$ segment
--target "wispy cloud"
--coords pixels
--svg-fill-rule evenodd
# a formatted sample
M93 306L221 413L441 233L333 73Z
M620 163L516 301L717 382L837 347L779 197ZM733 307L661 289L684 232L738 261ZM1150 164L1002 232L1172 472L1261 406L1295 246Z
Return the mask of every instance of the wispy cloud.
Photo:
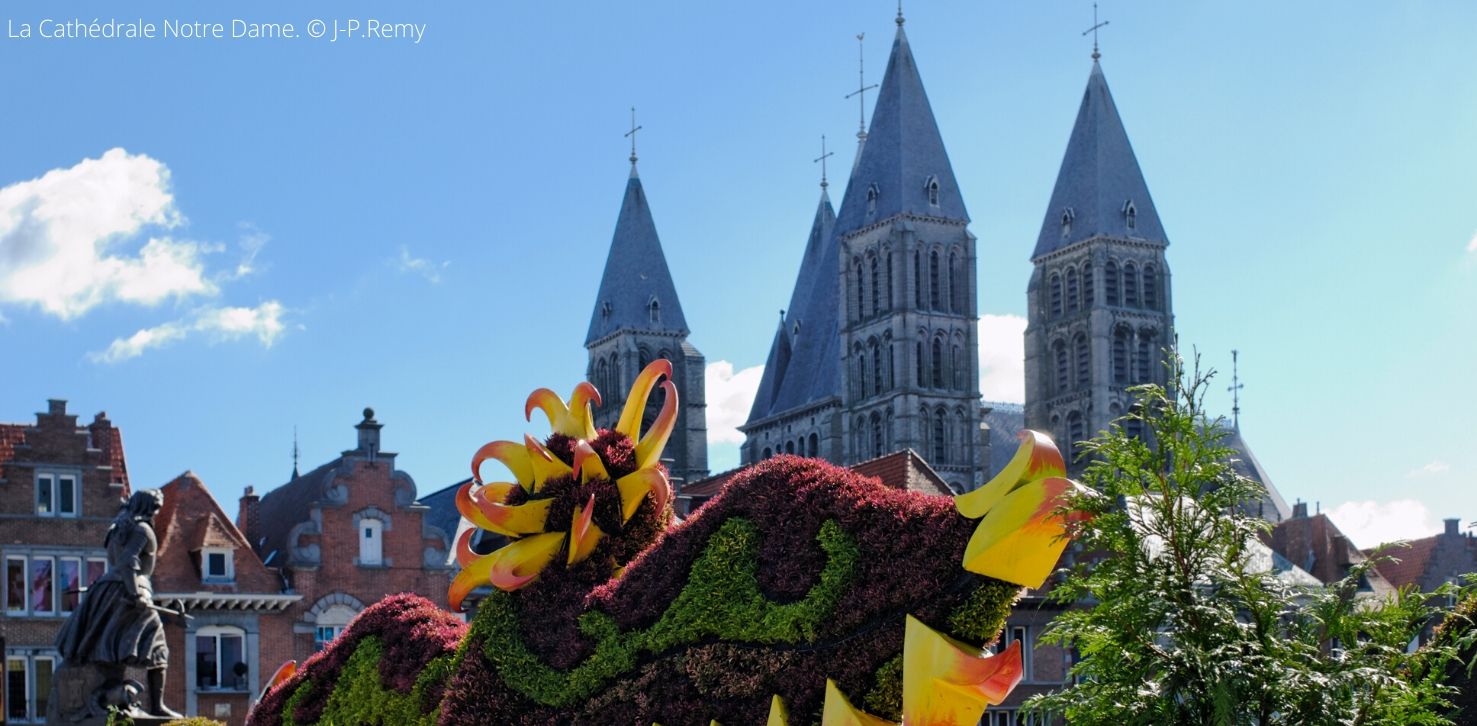
M175 205L168 167L154 159L115 148L96 158L0 188L0 302L34 306L63 320L73 319L104 303L118 302L152 306L165 300L215 295L219 288L205 273L203 257L214 249L209 245L174 239L166 234L151 237L136 249L130 249L146 228L166 233L185 222Z
M1439 460L1434 460L1428 463L1410 470L1406 475L1407 478L1416 478L1436 475L1450 471L1450 465L1443 461Z
M400 255L397 262L399 270L403 273L412 273L420 275L432 284L439 284L441 280L440 272L451 265L449 260L436 263L428 259L415 257L410 252L407 247L402 245L400 249Z
M1470 253L1477 253L1477 232L1474 232L1472 237L1467 244L1466 251Z
M285 311L280 302L272 300L255 307L213 307L199 310L190 318L143 329L126 338L115 339L105 350L88 354L89 359L97 363L113 364L136 358L149 350L167 345L197 334L202 335L212 342L226 342L255 337L262 346L270 348L285 331L283 316Z
M1385 502L1378 502L1371 500L1345 502L1328 511L1328 516L1353 543L1365 549L1393 541L1413 539L1429 536L1440 531L1440 526L1435 517L1425 504L1413 499L1404 499Z
M240 250L241 256L234 270L226 275L224 279L233 280L243 278L261 271L257 258L261 250L271 240L270 236L250 223L241 223L239 226L240 234L237 244Z
M993 315L988 314L980 316L979 329L981 392L985 400L1015 403L1023 403L1025 379L1023 334L1027 323L1026 318L1015 315Z
M754 366L736 371L730 361L720 360L707 364L705 371L706 421L708 429L708 442L713 443L743 443L744 435L736 428L746 421L764 370L764 365Z

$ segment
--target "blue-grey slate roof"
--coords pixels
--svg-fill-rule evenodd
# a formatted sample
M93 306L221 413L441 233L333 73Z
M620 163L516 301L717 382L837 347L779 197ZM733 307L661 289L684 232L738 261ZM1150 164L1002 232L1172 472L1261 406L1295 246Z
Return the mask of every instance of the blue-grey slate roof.
M1099 63L1095 60L1033 255L1037 258L1081 241L1102 235L1120 238L1137 238L1167 243L1167 238ZM1125 208L1131 201L1136 213L1136 227L1130 231ZM1070 231L1063 233L1063 216L1071 209Z
M900 24L880 87L869 130L843 199L837 223L838 234L844 234L901 213L968 221L968 215L906 35ZM930 203L928 185L931 178L939 184L938 205ZM875 207L868 205L869 190L875 185L877 195Z
M689 332L640 179L633 167L627 186L601 281L586 340L587 345L618 330L659 331L685 334ZM659 303L659 319L654 323L648 307L653 298Z

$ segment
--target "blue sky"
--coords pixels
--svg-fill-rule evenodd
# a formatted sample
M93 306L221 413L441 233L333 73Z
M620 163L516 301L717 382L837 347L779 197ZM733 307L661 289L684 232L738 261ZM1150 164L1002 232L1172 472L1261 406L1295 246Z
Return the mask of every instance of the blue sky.
M0 39L0 71L8 102L0 130L0 421L27 421L54 396L88 418L103 409L123 428L134 485L158 485L187 468L200 474L231 512L244 485L265 489L286 480L295 426L307 468L350 448L361 408L376 407L386 441L424 494L460 479L477 444L541 428L520 419L524 395L539 385L566 391L584 372L583 337L627 173L629 106L639 108L641 172L696 344L710 360L710 425L740 416L793 278L816 200L819 135L827 134L843 171L854 149L857 32L865 32L869 82L878 78L892 40L894 5L886 1L793 3L129 3L128 18L288 23L372 18L426 24L423 41ZM1284 495L1335 508L1356 542L1433 531L1443 517L1477 518L1477 465L1469 458L1477 309L1477 87L1470 54L1477 5L1450 3L1105 3L1102 63L1168 233L1180 344L1224 372L1210 403L1228 413L1230 349L1242 351L1243 432ZM1090 67L1090 3L909 2L908 33L980 242L979 279L986 397L1019 399L1020 326L1031 251ZM0 16L12 26L62 14L56 2L7 2ZM715 468L737 462L734 443L714 442Z

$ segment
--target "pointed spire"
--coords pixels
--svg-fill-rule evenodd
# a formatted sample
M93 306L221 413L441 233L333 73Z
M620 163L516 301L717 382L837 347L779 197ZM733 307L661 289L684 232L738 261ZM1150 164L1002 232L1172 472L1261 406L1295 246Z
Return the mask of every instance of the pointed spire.
M629 178L604 269L587 335L586 345L622 329L689 333L639 175L635 176L634 172Z
M1033 255L1036 258L1095 236L1141 239L1169 244L1099 62L1094 62Z
M297 427L295 424L293 432L293 443L292 458L293 462L292 477L293 480L299 478L299 466L300 452L298 442L298 434Z
M837 224L838 232L845 233L902 213L969 221L967 213L903 25L899 23L887 67L881 82L865 144L861 149L842 203Z

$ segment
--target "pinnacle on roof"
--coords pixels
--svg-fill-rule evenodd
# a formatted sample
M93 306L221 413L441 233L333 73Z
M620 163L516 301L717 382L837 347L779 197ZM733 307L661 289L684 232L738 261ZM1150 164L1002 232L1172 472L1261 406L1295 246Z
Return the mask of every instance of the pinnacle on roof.
M633 164L599 288L586 340L586 346L618 330L660 331L685 335L689 332L640 179Z
M968 221L968 216L903 26L899 23L888 64L881 82L870 125L842 203L836 229L846 233L902 213Z
M1033 256L1037 258L1081 241L1100 236L1140 239L1168 243L1153 202L1099 63L1095 60L1063 160Z

